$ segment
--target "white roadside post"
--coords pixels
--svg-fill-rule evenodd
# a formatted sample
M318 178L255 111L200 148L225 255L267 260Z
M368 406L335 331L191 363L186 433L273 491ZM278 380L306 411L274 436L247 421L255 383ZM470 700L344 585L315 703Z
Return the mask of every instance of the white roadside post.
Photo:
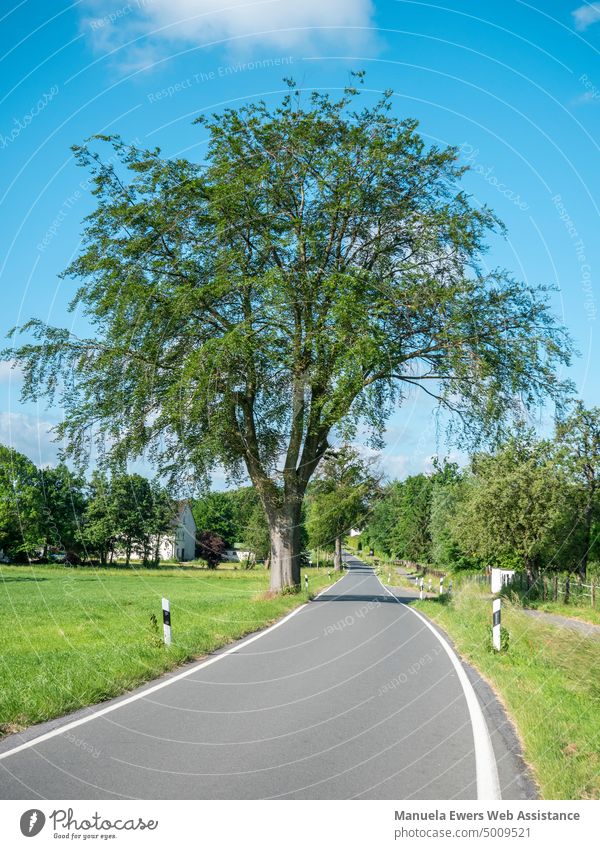
M501 651L501 598L497 598L493 600L492 638L494 651Z
M442 596L444 593L444 576L442 576L441 578L440 576L439 591L439 596Z
M305 572L304 578L305 580L305 590L308 592L309 581L308 576Z
M164 598L162 600L163 622L163 628L164 642L167 646L171 644L171 631L170 608L170 603L168 599Z
M425 578L421 577L420 582L420 600L424 600L424 579Z

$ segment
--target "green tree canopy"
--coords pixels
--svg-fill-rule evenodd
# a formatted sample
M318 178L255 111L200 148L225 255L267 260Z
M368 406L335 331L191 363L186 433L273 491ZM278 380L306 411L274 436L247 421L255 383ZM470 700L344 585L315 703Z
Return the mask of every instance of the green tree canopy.
M43 531L44 547L46 551L51 547L64 551L68 560L78 560L83 552L81 541L81 529L86 503L84 491L85 480L80 476L75 474L63 463L59 463L56 467L40 469L38 475L42 506L40 519Z
M219 535L228 546L233 547L237 539L239 527L236 521L235 505L230 492L208 492L200 498L194 500L192 504L192 511L199 532L206 531Z
M0 550L10 557L24 560L33 555L36 548L44 545L45 535L43 520L43 501L38 470L34 463L24 455L4 445L0 445Z
M560 566L560 543L558 531L565 515L570 510L568 485L558 466L552 444L547 441L536 441L530 436L513 438L493 455L481 454L474 456L460 509L453 515L451 525L452 533L465 552L492 565L510 565L524 568L532 575L537 574L543 564L549 560Z
M567 472L573 481L578 493L578 514L575 520L576 524L569 529L569 533L579 540L579 549L577 553L577 567L581 577L585 578L590 555L596 560L600 547L597 536L592 532L600 517L600 407L587 409L581 401L577 401L570 415L558 423L556 431L557 440L564 450L563 457ZM580 530L577 534L577 524Z
M236 475L247 469L268 518L271 540L273 589L299 582L300 514L307 485L328 447L333 429L349 438L361 420L379 437L389 414L416 385L459 416L471 435L497 431L511 414L548 396L559 399L563 388L555 373L569 359L569 342L549 311L547 292L518 282L502 270L487 270L481 261L489 232L502 229L493 212L472 202L458 184L463 173L455 147L426 146L414 120L392 115L390 91L374 106L356 107L357 90L349 89L339 100L317 91L303 100L291 84L289 93L273 108L260 100L201 120L208 141L206 162L197 163L124 144L119 138L98 137L112 147L118 161L103 160L95 141L73 149L78 163L91 171L97 207L86 219L82 252L64 273L80 283L72 303L94 326L87 340L35 320L21 328L34 339L5 354L24 368L24 398L58 395L66 415L56 431L73 457L83 456L93 438L114 462L150 451L161 472L206 474L218 463Z

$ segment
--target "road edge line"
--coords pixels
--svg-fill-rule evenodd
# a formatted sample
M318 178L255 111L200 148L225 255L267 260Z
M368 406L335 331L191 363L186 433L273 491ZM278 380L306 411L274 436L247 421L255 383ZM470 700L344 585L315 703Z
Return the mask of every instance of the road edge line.
M218 654L203 661L193 663L190 668L171 676L167 679L124 698L113 697L120 700L92 712L88 715L60 726L0 753L0 760L4 759L67 732L88 722L105 715L154 693L230 655L283 625L294 616L309 606L312 600L309 600L291 611L278 621L251 636L235 642L228 648ZM345 577L346 571L334 583L320 591L314 598L318 597L329 590Z
M476 768L477 800L501 800L502 797L496 759L488 728L479 700L458 656L448 642L439 632L427 618L407 604L405 606L424 623L435 636L441 644L453 665L462 687L470 717L473 738ZM398 604L403 604L390 590L372 570L386 592L395 599Z

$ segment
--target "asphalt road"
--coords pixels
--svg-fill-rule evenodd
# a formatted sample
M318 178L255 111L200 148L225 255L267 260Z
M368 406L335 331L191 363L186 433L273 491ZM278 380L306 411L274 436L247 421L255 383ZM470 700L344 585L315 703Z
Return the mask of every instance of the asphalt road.
M337 584L272 628L126 696L14 736L0 744L0 798L22 799L155 798L302 798L455 799L531 797L533 791L519 753L516 738L493 694L471 670L466 670L430 624L383 587L373 571L356 560L348 560L349 570ZM410 602L410 592L395 590L405 602Z

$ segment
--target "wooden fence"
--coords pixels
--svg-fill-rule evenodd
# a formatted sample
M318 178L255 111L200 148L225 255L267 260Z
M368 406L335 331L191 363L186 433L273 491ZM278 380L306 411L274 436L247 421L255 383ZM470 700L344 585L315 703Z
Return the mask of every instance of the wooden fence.
M543 575L533 579L522 573L518 573L513 577L512 587L527 592L528 596L546 600L579 605L589 605L595 608L599 607L600 597L600 580L596 578L591 578L589 583L583 582L572 576L555 574Z

